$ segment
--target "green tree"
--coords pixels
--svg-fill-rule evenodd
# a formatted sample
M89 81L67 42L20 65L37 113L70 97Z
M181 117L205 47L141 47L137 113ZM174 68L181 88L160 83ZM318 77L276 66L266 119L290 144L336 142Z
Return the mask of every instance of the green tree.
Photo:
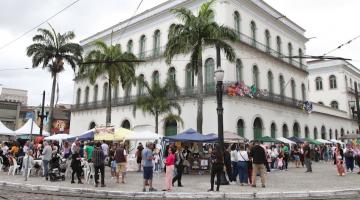
M32 39L34 43L27 47L27 56L32 57L32 64L33 68L40 66L44 69L48 69L51 74L53 80L52 85L50 105L49 116L49 122L48 131L51 132L52 125L54 104L55 92L57 80L57 76L60 72L64 71L64 62L68 63L74 71L76 66L82 59L82 48L79 44L70 42L75 38L75 34L71 31L61 34L56 32L49 23L50 29L45 29L39 28L38 31L39 34L35 35Z
M175 100L176 96L179 95L179 88L176 83L172 78L168 77L165 84L162 87L157 81L153 81L150 87L147 81L143 81L142 85L143 84L146 89L146 94L139 96L133 107L133 111L134 117L136 114L136 110L141 109L144 114L147 113L155 117L155 132L158 133L159 116L166 115L163 120L177 121L183 124L183 121L180 116L181 112L181 107ZM173 114L171 110L177 110L179 114Z
M234 30L226 26L217 24L214 20L214 16L215 14L212 8L215 0L212 0L202 5L196 16L192 13L192 11L185 8L179 8L172 10L175 13L182 23L171 25L168 35L168 41L165 52L166 61L169 65L174 57L175 56L181 54L190 54L191 65L197 77L197 131L202 133L203 115L203 100L204 96L203 91L202 53L204 48L209 47L218 47L224 52L226 57L229 61L234 62L236 56L234 50L226 41L235 42L237 39L237 35Z
M111 125L111 94L112 86L119 83L119 79L123 89L124 88L129 86L132 84L136 84L135 68L136 62L136 56L131 53L127 52L122 52L120 44L107 46L103 41L94 41L94 47L95 49L89 52L85 57L85 64L80 66L80 73L84 73L89 79L91 84L95 84L97 78L106 74L106 78L108 82L108 87L106 107L106 123Z

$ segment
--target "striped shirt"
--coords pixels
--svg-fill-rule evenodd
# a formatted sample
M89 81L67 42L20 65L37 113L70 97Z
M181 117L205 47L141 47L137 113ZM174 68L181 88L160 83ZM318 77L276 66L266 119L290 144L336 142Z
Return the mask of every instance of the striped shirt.
M105 155L104 157L104 153L101 148L96 147L93 151L92 156L92 161L94 164L94 166L100 166L104 165Z

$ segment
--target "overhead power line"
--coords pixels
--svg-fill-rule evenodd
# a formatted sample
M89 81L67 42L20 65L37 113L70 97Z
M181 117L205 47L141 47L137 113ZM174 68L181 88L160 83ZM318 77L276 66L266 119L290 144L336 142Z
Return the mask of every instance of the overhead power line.
M62 12L69 8L81 0L76 0L59 11L45 20L39 24L32 28L20 35L16 38L12 40L0 47L0 50L2 50L7 47L9 46L26 35L32 31L39 27L50 20L58 15Z
M340 45L336 48L322 55L324 56L333 52L343 47L344 46L349 44L355 40L359 38L360 38L360 35L357 36L347 42Z

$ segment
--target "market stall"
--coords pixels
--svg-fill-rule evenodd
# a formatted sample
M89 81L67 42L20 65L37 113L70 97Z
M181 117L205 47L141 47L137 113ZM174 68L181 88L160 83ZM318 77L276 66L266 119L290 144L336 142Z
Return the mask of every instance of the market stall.
M305 141L307 141L311 144L316 145L321 145L322 143L316 140L310 138L306 138Z
M67 134L54 134L56 135L49 136L44 138L44 140L51 141L58 141L60 145L62 142L63 141L64 141L71 137L71 135Z
M69 141L73 141L77 140L82 141L92 140L94 139L95 129L91 129L87 131L78 136L73 136L66 139Z
M15 134L14 131L13 131L8 128L0 121L0 141L7 140L8 140L12 137L16 135Z
M296 144L296 143L290 140L283 137L280 137L275 139L283 143L285 143L291 145Z
M94 140L99 141L121 141L125 139L125 136L129 134L130 135L134 133L134 132L128 129L122 128L116 129L115 131L115 128L111 126L112 127L99 127L95 128L95 133Z
M321 139L315 139L318 141L322 143L323 144L331 144L333 143L327 140Z
M28 139L30 134L34 136L39 136L40 134L40 129L38 125L34 122L32 124L32 119L29 119L24 125L15 131L14 131L16 135L23 139ZM50 136L50 133L44 130L42 132L42 136Z
M271 143L275 143L280 142L274 138L273 138L269 136L264 136L258 139L258 141L262 142Z
M304 143L304 139L300 138L296 136L291 136L293 137L286 138L294 142L299 144L300 143Z

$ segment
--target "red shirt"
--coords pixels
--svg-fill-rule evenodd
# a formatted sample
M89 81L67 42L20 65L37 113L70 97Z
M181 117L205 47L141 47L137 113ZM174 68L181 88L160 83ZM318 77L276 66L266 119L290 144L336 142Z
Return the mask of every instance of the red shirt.
M175 154L170 154L166 159L166 164L167 166L174 165L175 161Z

